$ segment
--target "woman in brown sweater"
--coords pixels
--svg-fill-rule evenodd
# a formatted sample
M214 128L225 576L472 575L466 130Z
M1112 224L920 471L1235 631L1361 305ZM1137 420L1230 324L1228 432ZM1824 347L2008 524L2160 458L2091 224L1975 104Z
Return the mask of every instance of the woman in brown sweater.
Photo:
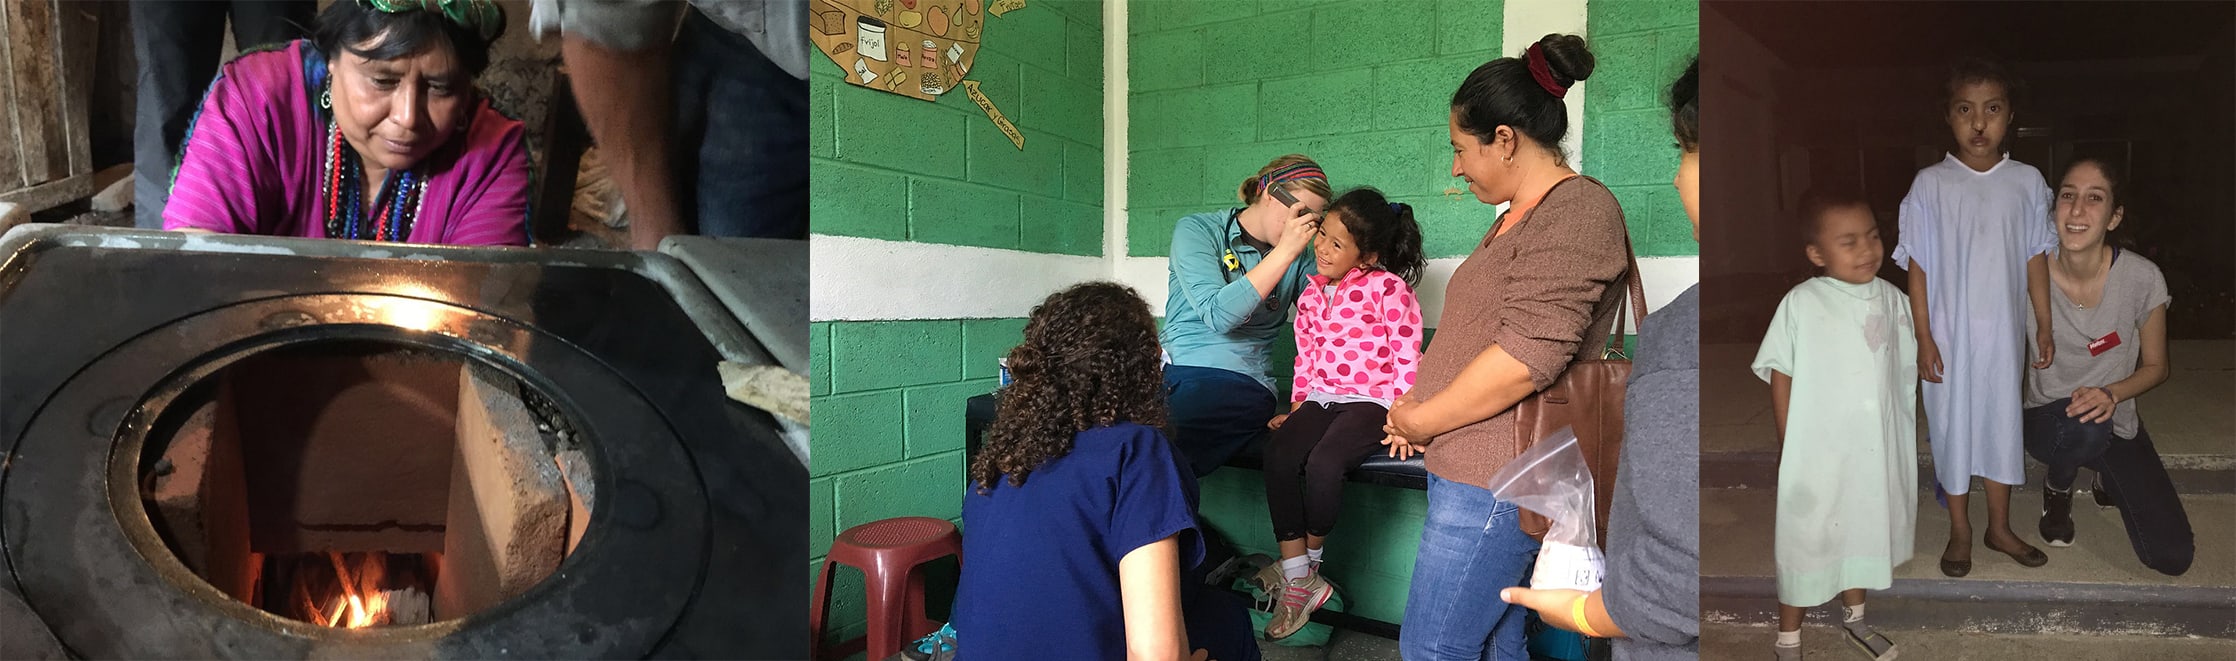
M1539 545L1520 529L1516 506L1496 500L1486 486L1490 475L1524 450L1514 436L1512 408L1524 398L1552 383L1581 350L1600 345L1601 338L1584 338L1593 319L1620 304L1627 259L1624 220L1615 198L1603 185L1570 169L1558 143L1567 131L1565 92L1592 72L1594 59L1579 36L1549 34L1518 58L1498 58L1475 69L1455 93L1449 118L1454 170L1483 204L1512 204L1452 276L1435 342L1423 356L1415 389L1396 403L1389 412L1393 455L1424 451L1429 477L1428 506L1400 641L1406 659L1528 659L1522 625L1526 609L1499 601L1500 589L1520 585Z

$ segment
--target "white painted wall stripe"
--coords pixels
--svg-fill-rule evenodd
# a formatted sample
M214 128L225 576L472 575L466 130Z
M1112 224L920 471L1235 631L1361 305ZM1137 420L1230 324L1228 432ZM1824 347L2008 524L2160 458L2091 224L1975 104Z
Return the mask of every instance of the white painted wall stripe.
M1130 155L1128 151L1128 97L1129 91L1128 8L1131 3L1123 0L1111 0L1103 3L1104 67L1105 74L1103 107L1104 115L1103 145L1104 161L1104 255L1124 256L1127 249L1128 168Z
M1559 33L1586 36L1588 2L1584 0L1510 0L1504 4L1501 47L1498 56L1516 56L1547 34ZM1564 98L1569 129L1562 141L1562 146L1571 159L1570 165L1579 172L1584 170L1582 146L1585 125L1583 109L1589 82L1579 82L1570 89Z
M814 234L810 243L814 269L811 288L811 320L820 322L913 319L1022 318L1047 295L1073 284L1094 280L1114 280L1134 287L1160 317L1169 294L1167 257L1128 257L1112 259ZM1640 258L1649 310L1657 310L1697 281L1697 256ZM1430 259L1421 290L1425 318L1433 324L1441 315L1446 283L1464 258Z
M811 268L810 315L811 321L840 321L1025 317L1040 300L1070 284L1106 278L1108 266L1102 257L1047 254L1010 250L814 234L810 241Z
M1657 310L1698 281L1698 256L1646 257L1639 259L1649 312ZM1168 259L1163 257L1128 257L1120 262L1114 279L1134 287L1150 300L1154 314L1164 315L1163 305L1169 293ZM1449 279L1464 258L1429 259L1418 294L1423 306L1424 317L1432 327L1440 317Z

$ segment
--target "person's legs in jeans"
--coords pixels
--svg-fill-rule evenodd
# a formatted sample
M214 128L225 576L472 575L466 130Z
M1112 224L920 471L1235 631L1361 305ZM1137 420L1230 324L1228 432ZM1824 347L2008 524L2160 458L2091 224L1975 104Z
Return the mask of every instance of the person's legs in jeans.
M1498 594L1503 588L1521 585L1540 545L1520 530L1518 507L1496 500L1487 489L1451 482L1430 474L1428 491L1429 505L1411 582L1400 642L1402 655L1409 661L1479 660L1522 661L1528 659L1523 627L1526 609L1501 602Z
M2023 415L2023 438L2027 453L2047 465L2041 515L2038 525L2038 533L2051 546L2062 547L2072 544L2075 527L2071 516L2072 488L2080 467L2098 462L2113 438L2111 422L2084 423L2065 414L2071 399L2060 399L2038 407L2027 409Z
M2145 428L2138 426L2136 438L2115 440L2099 462L2091 467L2099 471L2106 488L2114 494L2132 546L2140 562L2155 571L2174 576L2184 574L2193 562L2195 550L2194 533L2184 507Z
M1209 474L1266 431L1265 425L1272 418L1275 406L1274 395L1256 380L1234 372L1213 368L1167 365L1165 369L1165 383L1168 402L1168 423L1171 439L1198 478Z
M2058 399L2042 406L2029 409L2024 412L2024 441L2028 454L2048 467L2044 484L2051 490L2070 491L2081 467L2097 460L2109 446L2113 437L2111 422L2083 423L2065 414L2071 399Z
M676 175L682 192L679 213L694 221L697 235L806 240L808 221L808 98L806 81L791 76L759 52L747 37L727 31L695 10L690 11L678 38L674 64Z
M131 23L138 74L134 135L134 223L139 228L160 229L173 167L181 142L215 72L224 36L226 1L178 2L142 0L130 4Z

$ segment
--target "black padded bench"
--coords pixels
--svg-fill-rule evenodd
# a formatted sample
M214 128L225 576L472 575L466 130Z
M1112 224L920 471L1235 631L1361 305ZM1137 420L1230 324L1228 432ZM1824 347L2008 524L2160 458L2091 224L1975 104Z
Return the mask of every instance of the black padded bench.
M1351 482L1426 491L1427 473L1420 454L1401 461L1383 454L1375 454L1347 475ZM966 402L966 456L975 456L985 431L994 420L997 408L996 397L990 393L969 398ZM1312 615L1312 621L1338 628L1355 631L1394 640L1398 638L1400 628L1397 624L1329 610L1319 610ZM1270 436L1270 432L1260 434L1222 466L1262 471L1263 447Z
M1403 460L1390 457L1385 454L1375 454L1349 473L1347 478L1352 482L1425 491L1427 485L1427 474L1420 454ZM966 453L974 455L985 431L993 421L997 407L995 396L990 393L969 398L966 403ZM1262 471L1263 449L1270 433L1261 434L1222 465L1230 467Z

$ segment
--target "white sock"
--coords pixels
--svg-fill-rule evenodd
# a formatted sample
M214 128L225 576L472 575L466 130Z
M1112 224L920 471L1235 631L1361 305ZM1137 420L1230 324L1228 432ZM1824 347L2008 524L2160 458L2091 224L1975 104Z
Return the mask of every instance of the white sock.
M1284 559L1281 564L1284 578L1288 580L1296 580L1306 577L1309 572L1309 560L1307 556L1298 556Z
M1775 645L1778 647L1799 647L1801 633L1798 629L1794 631L1781 631L1777 632L1777 639Z
M1310 562L1315 565L1322 562L1322 555L1323 549L1307 549L1307 556Z
M1845 614L1844 623L1859 623L1864 619L1865 613L1865 604L1858 604L1851 606L1843 606Z

